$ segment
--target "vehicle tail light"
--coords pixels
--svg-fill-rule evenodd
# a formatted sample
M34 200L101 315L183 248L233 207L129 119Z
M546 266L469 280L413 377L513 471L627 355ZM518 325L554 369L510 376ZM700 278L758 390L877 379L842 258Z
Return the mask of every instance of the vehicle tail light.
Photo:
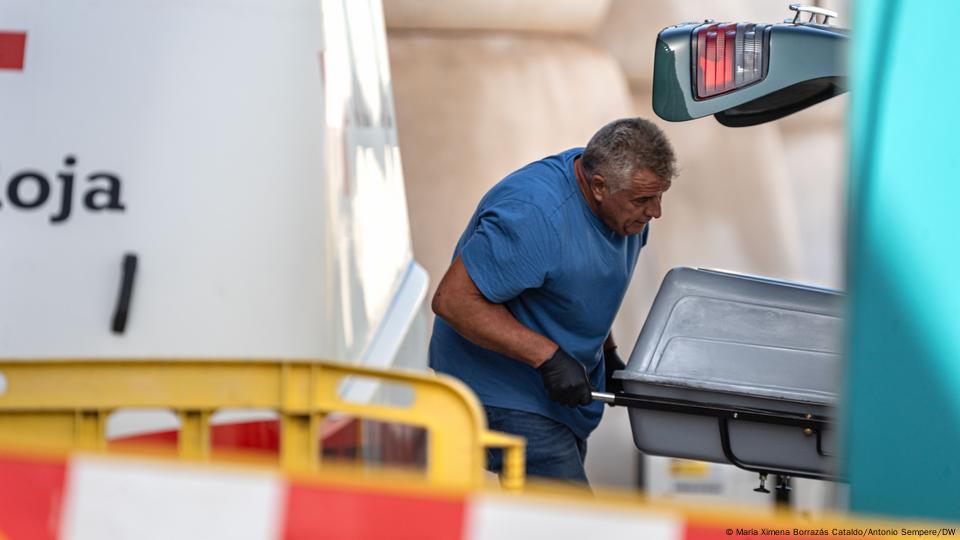
M767 26L748 23L732 23L728 24L708 24L697 29L694 35L697 55L696 85L698 98L703 99L724 93L753 83L762 79L765 75L765 57L764 32Z

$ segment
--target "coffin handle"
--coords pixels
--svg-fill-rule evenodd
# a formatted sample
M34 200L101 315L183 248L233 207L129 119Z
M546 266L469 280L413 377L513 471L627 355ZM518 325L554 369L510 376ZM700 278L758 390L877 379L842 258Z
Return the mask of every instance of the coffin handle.
M816 447L818 455L823 457L832 458L836 456L834 454L825 452L822 445L822 439L823 431L819 429L815 429L816 437Z
M739 468L749 471L759 473L774 474L820 480L837 481L844 481L844 479L838 476L807 469L796 469L764 466L747 462L736 456L731 447L729 431L729 423L727 418L718 418L722 450L725 456L728 461Z

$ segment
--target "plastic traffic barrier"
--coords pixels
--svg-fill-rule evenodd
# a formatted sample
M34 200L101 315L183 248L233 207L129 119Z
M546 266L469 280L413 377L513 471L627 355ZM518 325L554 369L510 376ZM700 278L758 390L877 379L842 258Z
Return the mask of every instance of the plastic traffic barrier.
M303 475L290 475L274 470L77 454L68 457L31 457L0 452L0 536L12 540L153 538L255 540L346 539L475 540L621 538L652 540L706 540L744 537L754 539L782 537L809 538L955 536L960 529L948 524L865 521L853 521L849 517L805 518L788 514L764 514L726 508L703 512L690 506L651 504L636 496L602 492L594 495L578 491L534 486L524 494L485 490L437 488L412 479L387 476L364 479L335 470Z
M315 471L320 465L321 420L330 413L342 413L359 419L401 423L427 430L427 478L432 485L455 487L477 487L484 484L485 447L505 449L503 487L510 489L522 487L524 480L524 439L486 430L486 418L475 396L460 382L447 377L421 373L370 369L329 362L281 362L230 360L72 360L18 361L4 360L0 364L0 445L106 450L105 422L116 409L164 408L176 411L180 421L178 452L180 457L201 460L211 459L210 418L216 410L243 408L276 410L280 419L279 465L290 471ZM411 403L401 406L345 401L337 389L351 376L408 387L414 393Z

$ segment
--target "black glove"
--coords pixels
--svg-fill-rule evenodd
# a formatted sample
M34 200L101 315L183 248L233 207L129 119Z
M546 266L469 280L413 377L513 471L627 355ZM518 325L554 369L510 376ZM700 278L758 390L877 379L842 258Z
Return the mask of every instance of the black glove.
M544 386L550 399L567 406L588 405L592 400L591 392L592 388L589 382L585 368L580 362L558 348L552 357L537 368L542 378Z
M605 376L605 382L606 392L617 393L622 392L623 388L621 380L613 378L613 372L625 369L626 365L617 353L617 349L615 346L608 349L604 350Z

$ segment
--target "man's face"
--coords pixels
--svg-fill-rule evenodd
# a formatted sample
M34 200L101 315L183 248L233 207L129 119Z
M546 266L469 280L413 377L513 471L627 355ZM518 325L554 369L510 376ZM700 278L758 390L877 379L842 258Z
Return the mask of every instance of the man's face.
M600 175L594 175L591 184L591 190L598 207L598 216L610 229L621 235L626 236L640 233L648 222L661 216L661 205L662 195L670 188L670 182L661 179L648 170L643 170L634 174L624 189L611 194L606 182Z

